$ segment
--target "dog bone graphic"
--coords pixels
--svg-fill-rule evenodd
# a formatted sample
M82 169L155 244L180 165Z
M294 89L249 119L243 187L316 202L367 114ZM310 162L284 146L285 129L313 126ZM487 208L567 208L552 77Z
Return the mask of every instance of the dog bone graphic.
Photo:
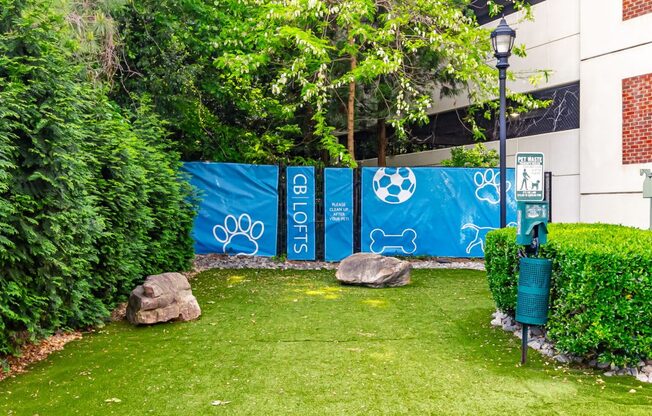
M373 254L381 254L388 249L400 249L405 254L411 254L415 252L417 248L416 241L417 235L416 231L410 228L403 230L402 234L386 234L384 230L377 228L370 232L371 244L370 249Z

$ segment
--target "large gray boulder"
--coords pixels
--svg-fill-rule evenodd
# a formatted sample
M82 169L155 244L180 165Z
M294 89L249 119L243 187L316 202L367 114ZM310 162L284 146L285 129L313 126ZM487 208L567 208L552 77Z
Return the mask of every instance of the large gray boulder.
M192 294L191 287L186 277L179 273L165 273L163 274L149 276L143 284L136 287L132 292L129 299L126 315L128 320L133 324L151 324L173 320L188 321L196 319L202 314L196 299Z
M410 283L410 277L411 263L391 257L385 257L380 255L369 253L356 253L341 261L336 273L337 280L344 284L368 286L374 288L405 286Z

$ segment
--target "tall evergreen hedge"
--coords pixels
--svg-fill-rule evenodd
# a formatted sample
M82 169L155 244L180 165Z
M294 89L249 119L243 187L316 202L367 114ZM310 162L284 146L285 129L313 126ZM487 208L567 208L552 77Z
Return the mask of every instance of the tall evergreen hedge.
M119 108L109 100L104 89L89 82L82 67L77 65L73 55L76 45L67 34L68 26L46 1L34 0L0 0L0 354L13 353L24 342L60 329L85 327L101 322L118 301L123 300L136 283L148 274L186 268L193 253L190 232L194 212L189 185L178 176L179 156L169 151L163 126L142 101L131 111Z

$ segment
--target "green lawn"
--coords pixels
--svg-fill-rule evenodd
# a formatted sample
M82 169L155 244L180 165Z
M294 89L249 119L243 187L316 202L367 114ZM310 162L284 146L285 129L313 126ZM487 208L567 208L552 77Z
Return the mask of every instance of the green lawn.
M199 321L135 328L124 322L109 325L33 367L29 373L0 382L0 414L33 415L146 415L443 415L462 414L507 416L515 414L558 415L652 415L652 385L641 386L634 378L606 378L587 370L557 367L531 351L528 365L519 367L519 340L489 325L493 309L484 272L464 271L414 270L412 286L394 289L372 289L338 286L331 271L205 271L191 283L204 313ZM211 406L214 400L231 401L224 406Z

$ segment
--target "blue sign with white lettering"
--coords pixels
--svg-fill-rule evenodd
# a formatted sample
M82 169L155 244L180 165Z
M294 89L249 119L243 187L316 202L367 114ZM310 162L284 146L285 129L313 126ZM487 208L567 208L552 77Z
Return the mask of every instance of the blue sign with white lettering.
M328 168L324 169L324 193L325 239L325 261L339 261L347 257L353 253L353 226L354 222L353 201L353 173L352 169Z
M195 250L197 254L217 253L264 256L276 256L278 212L278 166L273 166L220 163L190 162L184 164L183 170L191 175L190 183L198 189L201 201L192 234L195 241Z
M315 260L315 176L313 167L287 167L287 257L291 260Z
M454 257L483 257L486 234L491 230L499 228L500 201L499 197L500 177L498 169L464 168L421 168L363 168L361 188L362 198L361 251L387 255L424 255ZM507 169L507 222L514 226L516 218L516 203L513 190L514 169Z

